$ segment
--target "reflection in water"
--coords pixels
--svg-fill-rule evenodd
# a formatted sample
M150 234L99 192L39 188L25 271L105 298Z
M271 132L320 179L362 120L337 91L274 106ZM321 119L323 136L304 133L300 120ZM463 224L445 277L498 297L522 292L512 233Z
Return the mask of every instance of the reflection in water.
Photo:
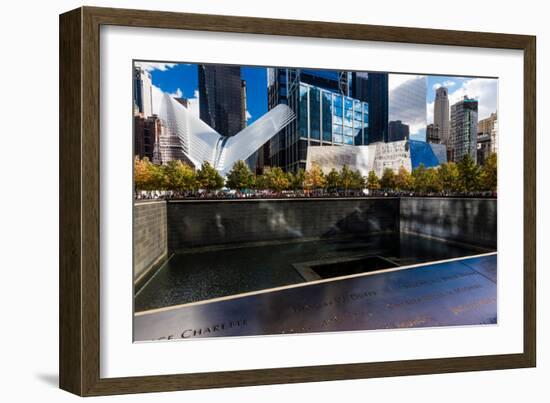
M405 265L472 255L481 252L477 249L408 234L383 234L363 237L325 239L312 241L296 241L258 246L243 246L224 249L190 251L173 256L137 294L135 300L135 310L139 311L186 303L304 282L305 281L292 264L309 261L319 261L361 255L379 255L401 265ZM278 220L276 225L286 224ZM288 230L299 231L294 228Z

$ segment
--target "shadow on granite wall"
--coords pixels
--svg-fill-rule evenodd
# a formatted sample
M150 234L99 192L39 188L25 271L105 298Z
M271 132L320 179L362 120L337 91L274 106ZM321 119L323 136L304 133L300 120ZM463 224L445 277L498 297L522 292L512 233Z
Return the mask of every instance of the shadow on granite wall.
M380 233L415 233L495 249L497 242L496 236L497 222L497 199L419 198L377 198L361 199L350 198L346 199L257 200L219 201L174 201L136 204L134 211L134 261L137 275L168 251L179 251L189 248L257 242L282 241L296 239L321 239L352 236L363 236Z
M402 198L400 205L400 232L411 232L484 247L496 250L497 244L497 199L477 199L471 198L467 199L455 198Z
M216 201L202 202L184 201L186 202L169 201L167 205L168 219L168 245L171 252L192 247L254 242L335 237L353 235L367 235L382 232L399 232L399 198L371 199L351 199L321 200L317 199L295 200Z

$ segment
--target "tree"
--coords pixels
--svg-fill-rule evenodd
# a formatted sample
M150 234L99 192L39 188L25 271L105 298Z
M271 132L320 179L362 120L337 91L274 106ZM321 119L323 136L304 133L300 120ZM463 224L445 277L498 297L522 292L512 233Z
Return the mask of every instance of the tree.
M442 188L441 183L439 179L438 170L437 168L432 167L426 170L426 181L427 191L436 193L441 192Z
M352 183L351 188L354 189L359 190L365 188L366 184L365 178L364 178L359 170L353 170L352 173Z
M353 187L354 183L354 178L353 171L346 165L345 164L340 172L340 183L342 187L344 190L345 194L347 194L349 189Z
M414 182L414 190L421 193L426 192L428 189L429 180L426 167L421 163L418 167L413 170L412 175Z
M200 168L197 173L197 181L200 188L208 190L217 190L223 187L224 183L224 180L215 168L211 166L208 162L204 162Z
M288 177L283 170L279 167L273 167L265 170L264 174L265 186L270 189L278 193L288 188L289 186L289 182Z
M340 186L340 176L336 169L332 168L328 175L326 177L326 185L329 191L336 191Z
M257 190L265 190L269 188L265 175L256 175L256 176L254 179L254 188ZM267 169L266 167L266 173L267 171L268 167Z
M136 190L148 190L151 183L152 175L151 169L150 165L152 165L147 157L141 159L136 155L134 162L134 184Z
M240 160L235 163L230 171L227 176L227 182L226 184L228 188L243 191L241 190L248 189L253 187L254 181L254 176L245 162Z
M167 186L165 171L165 167L161 165L151 164L150 167L151 175L150 190L166 190Z
M326 183L326 179L320 165L313 163L311 169L305 172L304 188L309 190L314 189L321 189L325 187Z
M188 165L179 160L171 160L164 168L164 181L168 189L182 192L185 191L194 190L197 185L197 180L195 171Z
M398 173L395 177L395 185L396 189L403 191L410 190L413 188L413 178L411 174L404 166L400 166Z
M151 163L147 157L140 160L137 156L134 163L134 183L137 190L147 190L151 191L158 190L162 190L166 188L166 184L164 167Z
M289 187L293 190L301 190L304 188L305 176L305 172L301 167L294 175L292 172L288 172L287 174L289 182Z
M371 190L376 190L380 189L381 185L380 186L380 181L374 170L373 170L369 172L367 179L367 188Z
M497 188L497 153L491 153L487 158L481 170L481 185L483 189L492 192L496 192Z
M481 172L479 167L471 156L470 154L466 154L458 164L460 190L465 191L474 191L479 189Z
M381 188L385 190L390 190L394 188L395 186L395 175L393 169L389 168L385 168L383 172L382 179L381 177L380 184Z
M457 165L453 162L449 162L441 164L438 170L438 179L442 190L449 192L454 192L460 189L459 177L459 173Z

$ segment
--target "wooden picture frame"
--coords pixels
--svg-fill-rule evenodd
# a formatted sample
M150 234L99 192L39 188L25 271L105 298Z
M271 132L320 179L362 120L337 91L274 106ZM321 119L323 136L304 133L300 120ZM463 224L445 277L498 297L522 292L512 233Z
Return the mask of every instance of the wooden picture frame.
M536 259L536 40L534 36L320 22L287 20L87 7L83 7L60 15L60 295L60 388L81 396L102 395L318 381L532 367L536 365ZM100 378L100 347L99 264L100 227L99 116L100 26L107 25L309 37L509 49L524 51L524 241L523 294L524 298L523 353L496 355L316 366L117 378Z

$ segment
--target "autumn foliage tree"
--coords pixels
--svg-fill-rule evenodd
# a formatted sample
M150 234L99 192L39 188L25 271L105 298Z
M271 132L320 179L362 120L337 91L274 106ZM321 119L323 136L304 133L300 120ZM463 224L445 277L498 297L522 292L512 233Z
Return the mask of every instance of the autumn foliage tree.
M136 156L134 163L134 185L136 190L144 190L149 191L166 189L166 184L164 172L164 168L162 166L151 163L147 157L140 159Z
M411 174L404 166L400 166L397 174L394 179L395 187L397 190L404 191L412 190L414 183L413 178Z
M373 190L379 190L381 186L380 184L380 180L373 169L368 174L367 181L366 185L368 189Z
M310 170L307 170L305 174L304 188L309 190L324 189L326 183L326 179L324 174L321 168L318 164L313 164Z
M244 161L236 162L227 176L227 187L238 190L252 189L279 192L286 190L298 191L303 189L323 193L327 189L332 192L343 190L346 195L351 190L363 189L406 192L412 192L424 194L450 194L481 191L495 193L497 189L497 155L493 153L486 158L483 166L479 166L471 156L467 154L459 163L449 162L436 167L425 167L422 163L410 172L402 165L397 172L390 168L385 168L380 179L374 171L370 171L366 179L360 172L345 165L339 171L333 168L326 176L318 164L314 164L306 171L301 169L294 173L284 171L279 167L266 167L263 175L254 175ZM210 191L221 189L224 185L224 179L212 165L205 161L198 170L177 159L164 165L154 164L147 157L134 159L134 186L136 191L158 191L167 190L182 193L203 189Z
M389 168L385 168L383 172L382 176L380 180L380 184L381 188L387 190L391 190L395 188L395 175L393 169Z
M480 182L483 189L493 192L497 191L497 153L491 153L487 158L481 170L481 178Z
M204 162L201 167L197 172L197 180L199 188L204 189L210 191L221 189L224 185L224 180L222 176L218 172L210 163Z
M340 186L340 175L336 169L332 168L330 172L327 174L326 179L326 186L329 191L336 191Z
M252 188L254 184L254 176L248 166L244 161L241 160L236 162L233 166L231 170L228 174L226 184L228 188L242 191L246 189Z
M289 189L294 190L300 190L304 189L304 184L306 175L305 174L305 170L300 168L296 173L289 172L287 173L289 182Z
M459 176L458 181L460 186L460 190L468 192L473 191L480 190L480 186L481 172L480 168L469 154L466 154L462 159L457 165L458 166Z
M288 176L285 173L280 167L274 167L272 168L266 168L264 175L264 182L266 187L278 193L288 188L290 184Z
M439 184L442 190L448 192L455 192L460 190L460 184L458 180L459 176L458 166L453 162L448 162L440 165L437 171Z
M182 192L196 190L197 182L196 172L188 165L179 160L173 160L164 166L164 181L168 189Z

